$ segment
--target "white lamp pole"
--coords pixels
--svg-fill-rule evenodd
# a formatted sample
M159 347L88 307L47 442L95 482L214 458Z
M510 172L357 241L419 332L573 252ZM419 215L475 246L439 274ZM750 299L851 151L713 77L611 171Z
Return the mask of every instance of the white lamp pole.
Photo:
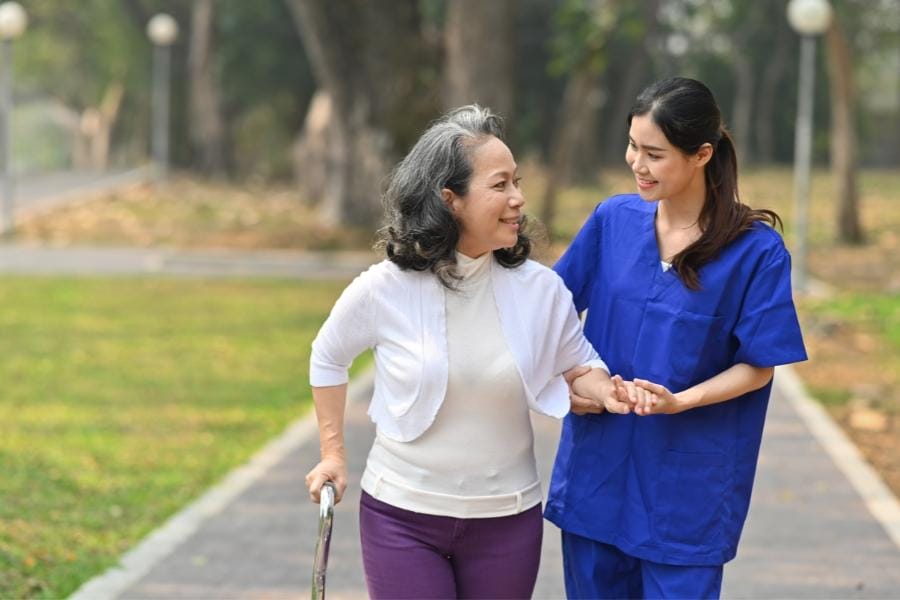
M816 36L825 32L829 27L832 16L832 8L827 0L790 0L787 9L788 19L793 29L802 36L801 43L797 116L795 134L794 172L795 178L795 240L793 273L795 289L800 292L806 292L808 275L807 258L808 219L811 170L812 131L814 99L815 59Z
M2 64L2 75L0 75L0 176L2 176L2 223L0 223L0 232L4 233L11 232L14 227L14 189L12 177L11 127L12 123L12 95L13 41L25 31L27 24L27 16L23 8L19 3L11 1L0 4L0 43L2 43L2 56L0 60Z
M152 153L155 169L155 176L158 181L164 181L168 175L169 159L169 146L170 64L171 44L176 40L178 33L178 24L169 14L159 13L150 19L147 26L147 34L154 46L152 96Z

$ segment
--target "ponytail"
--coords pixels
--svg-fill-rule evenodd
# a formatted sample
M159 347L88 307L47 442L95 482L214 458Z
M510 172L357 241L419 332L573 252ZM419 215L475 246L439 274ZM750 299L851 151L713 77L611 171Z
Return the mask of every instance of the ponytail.
M752 228L754 222L760 221L783 230L781 218L772 210L751 208L740 201L737 178L737 158L733 141L728 131L722 128L711 158L705 168L706 197L699 219L699 225L702 232L701 237L675 256L672 263L674 268L688 288L695 291L701 289L699 271L701 267L714 259L726 246L743 233Z

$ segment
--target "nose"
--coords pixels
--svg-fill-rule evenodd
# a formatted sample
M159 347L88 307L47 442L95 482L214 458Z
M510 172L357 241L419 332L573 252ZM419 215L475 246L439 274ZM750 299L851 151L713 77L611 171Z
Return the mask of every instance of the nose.
M646 171L644 163L639 156L635 156L630 163L631 170L635 173L638 174Z
M515 188L509 199L509 205L514 208L518 208L522 207L525 203L525 198L520 188Z

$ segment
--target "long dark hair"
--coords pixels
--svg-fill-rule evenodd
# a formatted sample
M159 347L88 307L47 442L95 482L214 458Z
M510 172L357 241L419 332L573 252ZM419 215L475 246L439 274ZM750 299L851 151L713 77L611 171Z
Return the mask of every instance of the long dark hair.
M654 83L640 93L630 111L627 120L629 127L634 116L649 115L672 145L689 155L695 154L703 144L708 143L713 147L712 157L704 168L706 196L699 218L701 237L677 254L672 261L673 267L689 289L700 290L699 269L715 258L723 248L758 221L782 228L781 218L772 210L751 208L740 201L737 178L737 158L733 141L723 122L720 110L711 92L703 83L689 78L675 77Z
M393 170L384 199L387 224L379 232L378 246L384 247L387 257L403 270L432 271L446 287L452 288L459 278L456 272L456 249L460 234L459 225L440 194L445 187L460 196L466 196L472 175L471 152L478 143L492 137L503 139L502 119L488 109L475 105L467 105L451 111L432 124L422 135L406 156ZM511 268L521 265L530 255L532 242L526 230L527 220L523 215L515 247L494 250L493 255L502 266Z

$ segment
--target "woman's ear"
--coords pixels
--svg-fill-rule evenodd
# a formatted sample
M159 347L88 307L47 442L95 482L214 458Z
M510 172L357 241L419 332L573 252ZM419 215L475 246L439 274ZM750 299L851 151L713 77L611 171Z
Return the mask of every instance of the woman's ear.
M714 151L712 145L709 143L704 143L698 150L695 155L697 162L697 167L702 167L706 165L712 157Z
M454 213L454 201L458 196L448 188L443 188L441 191L441 196L444 202L450 211Z

